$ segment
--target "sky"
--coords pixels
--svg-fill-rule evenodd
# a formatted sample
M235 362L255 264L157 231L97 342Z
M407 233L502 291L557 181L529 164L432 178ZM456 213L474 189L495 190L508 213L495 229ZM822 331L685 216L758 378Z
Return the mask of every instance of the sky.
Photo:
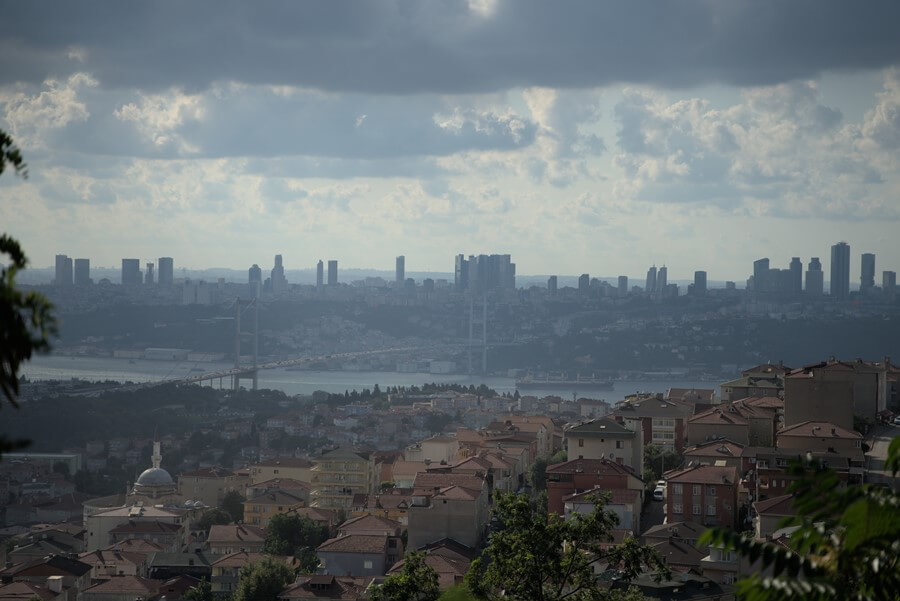
M851 279L859 278L859 253L876 252L878 272L900 266L900 1L732 0L536 2L529 0L246 2L219 0L157 2L0 0L0 128L10 133L28 161L28 179L5 173L0 179L0 229L20 239L34 266L50 266L56 253L90 258L93 265L117 266L122 258L174 257L177 268L272 266L272 255L280 252L288 269L311 268L320 257L358 268L392 269L395 255L404 254L408 271L451 271L456 253L510 253L520 274L643 275L651 264L669 266L670 279L688 278L701 268L714 280L745 280L755 259L768 255L774 267L786 267L792 256L821 257L827 273L830 245L843 239L851 245Z

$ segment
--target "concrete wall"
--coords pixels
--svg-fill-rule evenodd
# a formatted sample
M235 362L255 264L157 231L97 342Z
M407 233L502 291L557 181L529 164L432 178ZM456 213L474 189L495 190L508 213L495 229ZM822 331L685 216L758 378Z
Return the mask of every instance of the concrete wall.
M477 547L487 521L487 507L485 501L451 500L438 499L433 501L426 507L414 506L409 509L408 548L412 550L444 538L451 538L469 547Z
M785 427L808 421L826 421L849 429L853 429L854 400L855 393L852 381L845 379L826 378L788 377L785 381L785 408L784 413Z
M639 428L636 437L631 439L615 438L607 438L579 435L575 433L566 436L568 459L593 459L608 458L632 468L638 473L642 473L642 466L643 448L641 442L643 437Z
M323 551L317 551L318 556L325 565L324 573L339 576L372 576L383 575L390 566L386 566L386 558L384 554L366 553L342 553Z

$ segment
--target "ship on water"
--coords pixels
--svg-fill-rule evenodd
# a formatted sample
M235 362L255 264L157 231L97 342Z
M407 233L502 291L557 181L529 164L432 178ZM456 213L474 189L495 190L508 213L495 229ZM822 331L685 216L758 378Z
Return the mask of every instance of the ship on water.
M567 388L587 390L612 390L614 387L614 381L607 378L599 378L594 376L588 377L582 377L578 375L573 379L564 374L559 375L547 374L543 376L532 374L528 374L521 378L517 378L515 382L517 389L527 390L532 389L563 389Z

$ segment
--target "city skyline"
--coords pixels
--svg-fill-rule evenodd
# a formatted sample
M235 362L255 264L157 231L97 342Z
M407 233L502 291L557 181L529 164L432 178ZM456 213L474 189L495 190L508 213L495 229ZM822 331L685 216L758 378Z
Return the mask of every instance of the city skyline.
M642 278L649 264L669 264L678 280L704 269L712 280L733 278L757 257L828 256L827 240L841 240L885 258L899 257L900 139L900 52L894 31L881 25L900 20L896 4L875 3L865 12L848 3L823 12L814 5L761 7L755 2L669 6L591 2L548 14L546 5L500 1L427 4L406 13L395 4L365 3L350 17L337 6L313 10L306 3L279 5L249 21L211 4L151 10L46 11L29 3L15 7L0 26L11 45L0 71L0 128L10 133L29 165L29 178L5 177L0 188L0 220L37 266L47 266L60 247L100 265L115 265L123 255L152 259L164 251L191 266L242 266L280 252L302 266L322 255L362 268L389 265L400 251L409 257L409 269L447 271L446 256L458 248L513 254L526 274L601 272ZM209 41L248 39L240 58L231 46ZM795 35L809 28L808 12L816 12L819 35ZM283 26L297 22L317 27L313 37ZM201 19L204 10L223 14L216 20ZM351 52L342 44L350 36L359 42Z

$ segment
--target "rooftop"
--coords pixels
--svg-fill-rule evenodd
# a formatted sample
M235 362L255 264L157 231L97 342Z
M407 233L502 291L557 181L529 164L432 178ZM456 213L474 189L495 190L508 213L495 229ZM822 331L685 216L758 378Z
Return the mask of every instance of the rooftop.
M829 422L813 421L807 421L783 428L777 432L777 437L788 436L797 436L804 437L827 438L862 439L862 435L858 432L846 429Z
M708 484L712 485L717 484L735 484L737 481L737 471L735 467L731 467L710 465L698 465L666 472L665 476L667 483Z
M631 438L635 437L635 432L618 423L614 420L607 418L599 418L592 420L576 424L571 426L566 429L566 434L570 435L589 436L604 436L614 438Z
M384 553L387 546L388 535L373 535L349 534L327 540L318 547L316 551L323 552L358 553L374 554L379 553Z

